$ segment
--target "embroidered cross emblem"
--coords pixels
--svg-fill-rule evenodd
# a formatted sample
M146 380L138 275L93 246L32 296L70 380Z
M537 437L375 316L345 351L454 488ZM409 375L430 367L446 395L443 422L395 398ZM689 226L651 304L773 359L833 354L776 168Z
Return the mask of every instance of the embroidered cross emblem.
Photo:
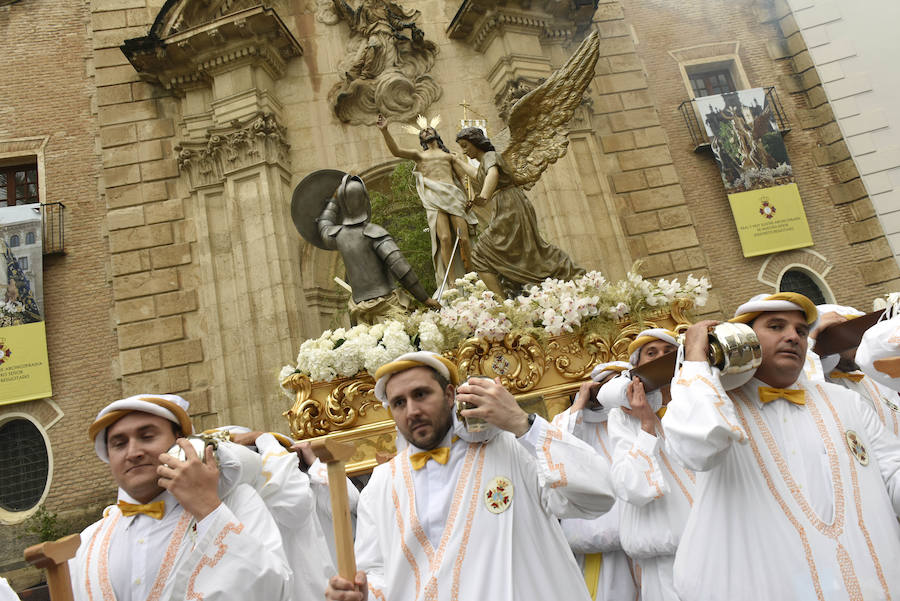
M850 451L863 467L869 464L869 457L867 449L860 439L855 431L848 430L845 435L847 444Z

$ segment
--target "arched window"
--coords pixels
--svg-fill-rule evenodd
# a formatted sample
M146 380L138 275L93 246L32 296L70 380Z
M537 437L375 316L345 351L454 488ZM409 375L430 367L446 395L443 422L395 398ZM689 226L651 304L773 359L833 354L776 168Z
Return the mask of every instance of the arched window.
M35 244L36 238L35 233L33 232L27 232L25 238L25 243L26 245L31 244Z
M814 304L819 305L826 303L826 298L824 293L821 288L808 273L800 269L793 268L785 271L780 280L779 287L779 292L794 292L802 294L811 300Z
M44 436L35 424L28 419L14 418L0 424L0 509L10 512L21 512L29 510L38 504L43 496L48 483L49 473L49 456Z
M10 237L9 246L12 247L16 247L20 246L20 237L17 235L13 235Z

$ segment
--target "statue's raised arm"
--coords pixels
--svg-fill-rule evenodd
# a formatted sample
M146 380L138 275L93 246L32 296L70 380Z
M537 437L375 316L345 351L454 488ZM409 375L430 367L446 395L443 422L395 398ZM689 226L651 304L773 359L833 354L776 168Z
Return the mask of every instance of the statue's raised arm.
M508 122L511 139L503 154L517 185L529 190L547 167L566 154L568 142L568 132L567 125L583 98L588 86L594 75L594 71L599 55L599 34L594 30L580 45L564 66L554 72L539 86L520 99L511 109Z

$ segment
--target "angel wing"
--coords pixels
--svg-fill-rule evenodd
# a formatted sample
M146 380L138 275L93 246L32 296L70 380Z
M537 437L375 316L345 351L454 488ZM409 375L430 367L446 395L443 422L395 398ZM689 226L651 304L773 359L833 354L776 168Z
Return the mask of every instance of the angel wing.
M547 167L566 154L568 142L566 125L571 119L594 75L594 70L599 54L599 36L596 29L583 41L565 64L549 76L545 82L521 98L511 109L508 121L510 141L503 155L517 184L527 189L531 188Z

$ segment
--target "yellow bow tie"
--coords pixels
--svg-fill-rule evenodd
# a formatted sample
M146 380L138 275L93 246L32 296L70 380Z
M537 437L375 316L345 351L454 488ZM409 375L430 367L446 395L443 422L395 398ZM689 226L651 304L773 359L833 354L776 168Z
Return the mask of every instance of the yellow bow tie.
M449 447L439 447L431 450L414 453L410 455L410 461L414 470L419 470L423 468L429 459L433 459L438 463L442 465L446 465L449 459L450 449Z
M665 415L667 408L665 405L658 410L657 409L656 414L660 419Z
M805 405L805 391L801 389L786 389L767 387L758 387L760 401L765 404L777 399L784 399L798 405Z
M126 517L141 513L158 520L163 518L166 503L162 500L146 504L134 504L120 500L117 505L121 512Z
M856 383L860 381L864 378L864 374L860 373L848 373L840 371L835 370L830 373L829 377L837 379L841 378L845 379L849 379Z

